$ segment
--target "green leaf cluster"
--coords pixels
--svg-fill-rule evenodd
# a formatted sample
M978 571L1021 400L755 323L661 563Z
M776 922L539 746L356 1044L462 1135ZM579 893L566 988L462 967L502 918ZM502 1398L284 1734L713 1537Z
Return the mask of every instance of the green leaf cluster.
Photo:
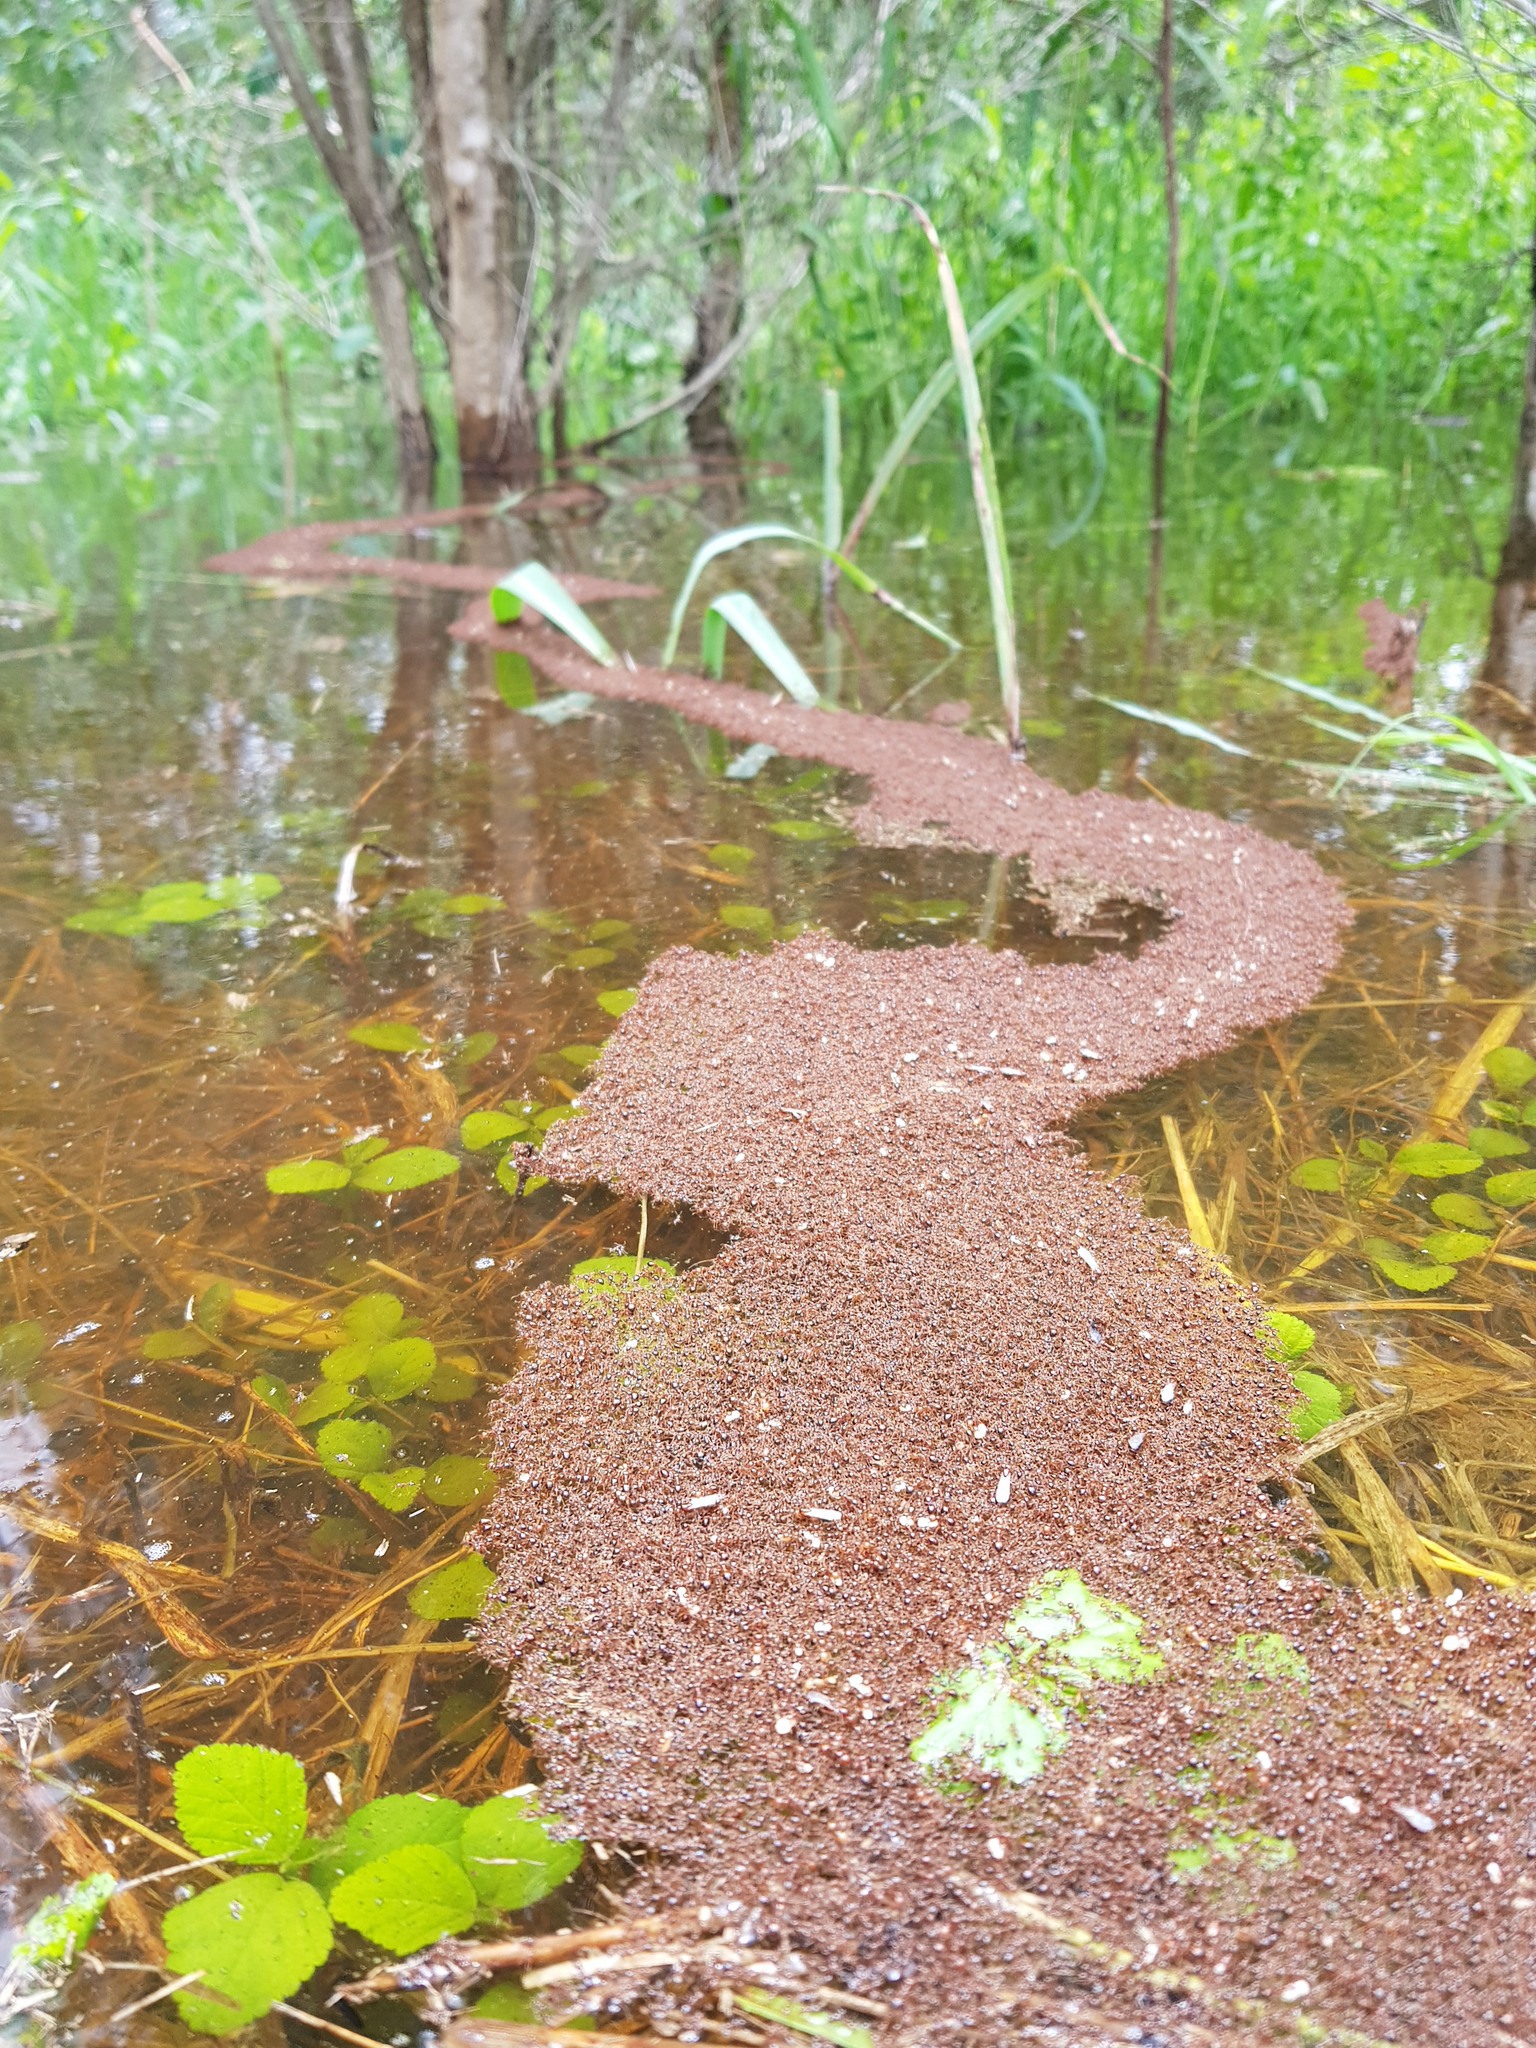
M130 937L138 936L158 926L200 924L222 919L223 924L251 929L265 922L262 906L282 891L279 878L265 872L230 876L209 883L191 881L156 884L131 897L103 900L65 921L67 930Z
M496 1914L533 1904L566 1880L581 1861L583 1846L551 1837L527 1790L501 1795L473 1808L424 1794L390 1795L364 1803L327 1839L307 1836L307 1796L302 1767L293 1756L254 1745L214 1744L190 1751L174 1773L176 1822L193 1853L254 1866L169 1909L162 1925L169 1967L178 1976L198 1971L198 1981L175 1993L181 2019L196 2032L234 2033L291 1996L328 1959L337 1923L396 1955L420 1948ZM84 1939L112 1884L81 1902L49 1901L54 1917L36 1933L40 1956Z
M408 1146L392 1149L384 1139L370 1138L345 1147L339 1160L309 1157L286 1161L266 1170L265 1183L270 1193L278 1195L333 1193L349 1186L377 1195L407 1192L458 1173L461 1163L451 1153L431 1146Z

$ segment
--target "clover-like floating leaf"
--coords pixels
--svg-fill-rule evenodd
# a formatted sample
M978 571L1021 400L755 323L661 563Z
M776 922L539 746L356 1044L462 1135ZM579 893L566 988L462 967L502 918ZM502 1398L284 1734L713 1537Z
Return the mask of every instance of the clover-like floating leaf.
M383 1470L394 1442L393 1434L385 1425L371 1421L346 1418L328 1422L316 1435L316 1449L323 1467L335 1477L353 1479Z
M1524 1169L1488 1177L1484 1190L1487 1199L1503 1207L1513 1208L1522 1207L1536 1199L1536 1169Z
M407 1599L411 1610L421 1618L438 1621L477 1618L494 1580L494 1575L480 1557L471 1555L444 1566L411 1589Z
M1308 1191L1338 1193L1341 1187L1341 1161L1317 1156L1301 1162L1290 1174L1291 1185Z
M474 1111L464 1118L460 1130L460 1141L467 1151L480 1152L504 1143L527 1129L527 1120L500 1110Z
M351 1169L375 1157L389 1149L387 1139L379 1136L369 1136L352 1141L343 1147L341 1156L343 1164Z
M332 1921L318 1892L309 1883L286 1879L274 1872L255 1872L217 1885L170 1909L162 1923L169 1970L178 1975L201 1971L201 1981L175 1993L181 2019L197 2032L231 2034L269 2011L275 2002L289 1998L327 1958L332 1944Z
M480 1457L449 1454L438 1458L425 1472L423 1486L424 1495L440 1507L457 1507L469 1505L489 1494L495 1487L495 1476L487 1460Z
M397 1296L381 1290L364 1294L349 1304L342 1314L341 1321L351 1339L365 1343L383 1343L394 1337L404 1319L404 1305Z
M425 1339L406 1337L376 1347L366 1367L366 1373L371 1391L379 1400L394 1401L406 1398L429 1384L436 1369L436 1348Z
M427 1049L428 1041L416 1027L408 1022L396 1020L382 1020L374 1023L366 1023L355 1026L347 1032L348 1039L374 1050L397 1053L416 1053Z
M1267 1356L1278 1362L1287 1362L1305 1355L1315 1344L1315 1329L1301 1318L1280 1310L1269 1311L1260 1326L1260 1333Z
M1400 1149L1392 1161L1393 1171L1418 1177L1437 1178L1456 1176L1476 1170L1482 1163L1480 1155L1469 1147L1445 1141L1427 1140L1409 1144Z
M416 1843L386 1852L340 1880L330 1895L330 1908L335 1918L386 1949L402 1955L467 1928L478 1912L475 1890L459 1860L431 1843Z
M0 1372L19 1376L25 1374L37 1363L45 1347L46 1338L43 1324L33 1320L14 1322L0 1328Z
M114 1875L104 1871L68 1886L63 1892L46 1897L28 1918L11 1952L9 1968L23 1978L52 1974L77 1960L98 1923L103 1908L118 1887Z
M402 1513L412 1505L420 1491L425 1469L419 1466L396 1466L377 1473L364 1474L357 1482L360 1490L391 1512Z
M1491 1250L1493 1239L1477 1232L1448 1230L1433 1233L1424 1240L1422 1248L1428 1257L1438 1262L1455 1264L1480 1256Z
M332 1191L348 1185L352 1178L350 1169L338 1161L309 1158L287 1162L268 1169L265 1175L265 1183L269 1191L277 1195L298 1194L314 1194Z
M460 1163L453 1155L433 1147L411 1146L385 1153L359 1167L353 1174L354 1184L365 1191L375 1193L393 1193L414 1189L459 1172Z
M1473 1196L1459 1191L1444 1193L1434 1198L1430 1205L1432 1213L1443 1223L1464 1230L1482 1231L1492 1227L1497 1220L1489 1209Z
M637 999L638 993L637 988L605 990L599 993L596 999L599 1007L612 1017L619 1018L626 1014Z
M564 1883L581 1862L585 1846L579 1841L555 1841L540 1821L529 1814L527 1795L493 1798L470 1812L465 1818L461 1843L465 1867L481 1901L507 1912L531 1905Z
M1293 1382L1303 1399L1292 1411L1290 1422L1299 1441L1308 1441L1343 1415L1342 1391L1332 1381L1313 1371L1299 1370L1292 1373Z
M1522 1156L1530 1150L1528 1143L1508 1130L1487 1126L1470 1128L1467 1135L1468 1147L1485 1160Z
M276 1864L284 1861L305 1835L306 1797L302 1767L294 1756L256 1745L214 1743L193 1749L179 1760L174 1771L175 1819L184 1839L198 1855L222 1855L239 1863Z
M1518 1095L1536 1076L1536 1059L1522 1049L1508 1045L1495 1048L1483 1056L1483 1066L1494 1086L1502 1096Z

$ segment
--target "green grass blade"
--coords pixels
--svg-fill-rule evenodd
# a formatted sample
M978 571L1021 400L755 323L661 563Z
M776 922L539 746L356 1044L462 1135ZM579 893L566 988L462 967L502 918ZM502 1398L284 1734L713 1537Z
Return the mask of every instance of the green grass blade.
M1284 675L1266 670L1249 661L1243 664L1255 674L1284 688L1330 706L1335 709L1351 713L1383 726L1395 723L1390 717L1363 701Z
M1249 749L1229 740L1192 720L1174 714L1135 704L1095 692L1083 692L1085 696L1138 720L1158 725L1217 749L1229 755L1244 758L1257 758Z
M816 686L766 615L748 593L736 591L722 594L713 600L709 611L725 621L740 637L795 701L808 707L820 706L821 698Z
M601 665L612 666L617 661L613 650L594 623L544 565L529 560L506 574L490 593L491 612L498 623L510 623L518 618L524 605L528 606Z
M823 459L822 546L830 558L840 551L843 518L842 459L839 393L834 385L823 388Z
M775 10L791 33L805 88L818 118L834 147L840 166L847 171L847 150L833 95L817 50L808 30L782 3Z

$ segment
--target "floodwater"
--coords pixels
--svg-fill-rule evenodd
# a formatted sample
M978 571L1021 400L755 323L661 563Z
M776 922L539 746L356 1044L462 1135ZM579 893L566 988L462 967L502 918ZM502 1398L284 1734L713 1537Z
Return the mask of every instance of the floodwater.
M0 1736L10 1768L0 1910L23 1918L45 1890L100 1863L131 1877L167 1861L170 1766L193 1743L245 1739L292 1750L347 1806L379 1790L432 1789L473 1800L538 1773L461 1616L438 1617L422 1589L463 1554L490 1476L478 1457L486 1400L515 1366L518 1295L600 1253L705 1261L719 1241L703 1221L545 1184L515 1193L459 1135L466 1115L504 1106L531 1130L572 1109L627 993L664 947L756 948L812 922L864 946L979 940L1051 960L1144 941L1152 922L1130 910L1062 939L1019 870L955 848L864 849L838 826L845 782L812 762L747 760L718 735L641 706L503 700L527 682L445 637L460 598L369 586L245 585L199 572L201 558L282 523L274 451L159 444L42 451L0 491L0 1186ZM1135 1174L1153 1211L1202 1226L1235 1271L1318 1332L1306 1363L1374 1418L1296 1470L1326 1521L1335 1571L1404 1596L1536 1577L1536 1330L1527 1301L1536 1245L1518 1207L1489 1209L1492 1246L1425 1293L1391 1278L1382 1259L1423 1263L1437 1195L1481 1190L1484 1176L1371 1188L1373 1166L1423 1130L1468 1046L1536 977L1529 829L1519 823L1460 859L1429 864L1486 814L1331 789L1283 762L1348 756L1248 664L1360 691L1360 601L1427 607L1422 701L1464 707L1480 649L1506 496L1506 422L1394 431L1345 454L1257 433L1189 455L1176 492L1160 618L1149 625L1139 442L1116 454L1104 503L1079 537L1048 545L1072 501L1071 453L1046 442L1020 450L1011 507L1033 761L1062 784L1196 804L1308 846L1349 888L1358 918L1323 998L1284 1027L1090 1115L1078 1132L1100 1172ZM712 588L751 588L831 697L865 710L993 723L984 587L957 464L916 464L863 554L884 581L967 643L954 659L857 596L829 620L809 556L771 544L718 565ZM476 530L473 556L657 583L668 599L603 610L610 638L652 657L692 547L745 516L816 517L793 465L703 487L677 462L592 472L606 498ZM375 1473L326 1454L324 1335L360 1296L386 1293L435 1352L435 1378L357 1411L390 1433ZM374 1140L449 1152L458 1169L409 1192L269 1193L267 1169ZM366 460L315 430L305 518L367 516ZM120 925L148 890L248 875L274 880L130 930L69 928L83 912ZM145 1982L113 1973L77 1979L62 2008L86 2039ZM1172 710L1251 750L1245 758L1121 715L1085 691ZM1342 1158L1341 1188L1294 1186L1298 1165ZM359 1041L381 1022L415 1029L414 1052ZM137 2039L177 2034L163 2006L134 2020ZM409 2020L396 2005L366 2021L384 2039ZM353 848L354 899L338 911L338 875Z

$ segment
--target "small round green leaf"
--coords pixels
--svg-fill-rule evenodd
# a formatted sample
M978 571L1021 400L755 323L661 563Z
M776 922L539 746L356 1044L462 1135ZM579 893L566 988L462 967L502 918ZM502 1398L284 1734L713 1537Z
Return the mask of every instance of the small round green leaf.
M601 1044L579 1043L572 1043L560 1049L560 1056L569 1064L583 1071L590 1067L601 1057L604 1048Z
M1341 1185L1341 1165L1337 1159L1318 1157L1303 1161L1291 1172L1290 1180L1292 1185L1308 1191L1338 1193Z
M371 1342L359 1341L340 1345L326 1354L321 1362L321 1370L325 1379L340 1385L350 1386L360 1379L367 1370L376 1348Z
M241 1863L272 1864L283 1862L303 1837L306 1823L306 1795L302 1767L294 1756L260 1746L216 1743L194 1748L179 1760L173 1773L176 1822L186 1843L199 1855L225 1855Z
M750 932L765 937L771 937L774 929L774 918L772 912L765 907L747 904L733 903L724 906L721 911L721 922L729 928Z
M445 913L456 916L472 917L503 908L505 900L493 895L467 893L448 897L441 906Z
M44 1326L35 1320L12 1322L0 1329L0 1372L18 1375L26 1374L42 1355L46 1340Z
M457 1860L431 1843L416 1843L390 1851L366 1863L339 1881L329 1900L333 1917L395 1954L406 1954L468 1927L477 1914L476 1889Z
M360 1490L390 1512L401 1513L411 1506L421 1488L425 1468L417 1466L397 1466L378 1473L365 1474L357 1482Z
M493 1492L496 1482L492 1469L485 1458L449 1454L442 1456L426 1469L422 1490L427 1498L439 1506L456 1507L469 1505Z
M751 866L757 857L754 851L742 845L728 842L721 842L713 845L707 850L709 859L714 866L726 872L739 873Z
M1536 1169L1525 1169L1489 1177L1483 1190L1488 1200L1502 1207L1517 1208L1536 1200Z
M466 1068L479 1063L491 1053L499 1042L497 1034L489 1030L468 1035L454 1050L453 1057L455 1064Z
M322 1381L304 1394L292 1411L292 1419L301 1426L307 1426L343 1413L356 1404L350 1385L340 1382Z
M1456 1264L1482 1255L1491 1249L1493 1239L1475 1232L1448 1230L1433 1233L1423 1241L1423 1250L1428 1257L1438 1262Z
M1445 1264L1421 1264L1401 1258L1382 1256L1373 1259L1373 1263L1384 1278L1396 1286L1413 1293L1426 1293L1444 1287L1456 1278L1456 1267Z
M247 1391L265 1406L276 1410L279 1414L288 1415L293 1407L291 1392L286 1383L270 1374L256 1373L247 1383Z
M1454 1176L1474 1171L1482 1164L1480 1154L1468 1147L1444 1141L1428 1140L1407 1145L1400 1149L1392 1161L1393 1171L1418 1177L1439 1178Z
M393 1338L404 1319L404 1304L393 1294L382 1290L364 1294L348 1305L341 1319L350 1337L362 1342L381 1343Z
M436 1348L423 1338L407 1337L376 1347L366 1369L370 1389L378 1400L400 1401L429 1384L436 1369Z
M610 964L616 956L611 949L600 946L589 946L576 949L565 956L565 965L583 970Z
M1303 1370L1292 1373L1293 1382L1304 1399L1291 1413L1292 1425L1299 1440L1308 1441L1331 1423L1339 1419L1342 1413L1342 1392L1333 1382L1314 1372Z
M494 1575L479 1557L470 1555L443 1567L417 1584L407 1596L410 1609L421 1618L433 1620L473 1619L478 1617L486 1596L494 1582Z
M374 1023L364 1023L350 1029L347 1035L351 1040L374 1050L397 1053L411 1053L425 1051L429 1042L415 1026L403 1021L382 1020Z
M201 1970L201 1981L175 1994L181 2019L197 2032L231 2034L268 2012L276 2001L289 1999L328 1957L332 1942L332 1922L321 1896L307 1883L285 1879L274 1872L258 1872L221 1883L170 1909L162 1922L169 1970L178 1975Z
M1434 1198L1430 1205L1432 1213L1443 1223L1460 1229L1480 1231L1490 1228L1496 1221L1491 1211L1481 1202L1471 1195L1461 1192L1447 1192Z
M1522 1049L1506 1045L1492 1050L1484 1056L1483 1065L1496 1090L1502 1095L1511 1096L1518 1094L1536 1077L1536 1059Z
M596 998L599 1007L614 1018L622 1017L632 1007L638 996L638 989L615 989L601 991Z
M332 1191L348 1185L352 1177L349 1168L337 1161L310 1158L292 1161L268 1169L265 1176L266 1187L274 1194L311 1194Z
M527 1795L493 1798L466 1815L461 1843L465 1867L480 1899L501 1910L514 1910L531 1905L565 1882L582 1860L584 1845L579 1841L556 1841L529 1811Z
M156 1331L148 1334L139 1347L143 1358L152 1361L198 1357L210 1349L209 1338L200 1328L193 1324L173 1329Z
M414 1146L388 1152L358 1168L353 1176L354 1184L370 1193L392 1193L414 1189L459 1172L460 1163L454 1156L437 1148Z
M460 1141L467 1151L481 1152L508 1141L528 1128L526 1119L498 1110L484 1110L471 1113L464 1118L460 1130Z
M345 1418L327 1422L316 1435L316 1449L324 1468L335 1477L355 1480L364 1475L381 1471L387 1462L394 1441L393 1434L385 1425L371 1421Z

